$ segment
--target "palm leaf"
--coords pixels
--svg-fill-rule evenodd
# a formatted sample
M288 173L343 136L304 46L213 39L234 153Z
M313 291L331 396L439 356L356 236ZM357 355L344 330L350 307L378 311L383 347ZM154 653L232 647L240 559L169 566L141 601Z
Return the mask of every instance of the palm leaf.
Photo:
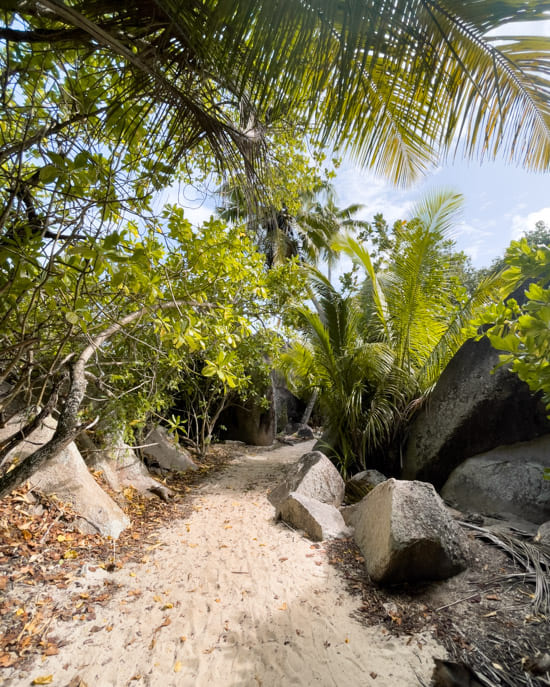
M127 65L137 103L152 98L156 105L156 132L174 145L176 155L204 138L224 163L242 156L251 163L260 160L261 127L234 116L246 102L256 121L287 116L317 126L321 139L348 151L360 161L399 182L407 182L426 170L440 155L463 140L462 152L467 155L493 156L499 153L532 169L546 169L550 161L550 38L515 37L506 41L489 33L515 20L544 20L550 2L474 1L450 4L437 0L351 0L345 3L332 0L281 0L275 4L268 0L139 0L131 5L95 0L76 0L70 4L57 0L46 0L42 3L6 3L6 7L17 10L22 21L55 37L60 51L70 42L111 52Z

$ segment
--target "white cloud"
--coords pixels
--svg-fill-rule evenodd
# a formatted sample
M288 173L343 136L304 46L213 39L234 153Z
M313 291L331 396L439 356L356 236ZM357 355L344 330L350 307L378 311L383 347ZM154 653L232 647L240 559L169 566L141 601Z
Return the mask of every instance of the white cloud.
M512 218L511 239L519 239L526 231L530 231L534 229L537 222L542 220L550 227L550 207L546 207L539 210L531 212L526 215L515 214Z
M387 222L391 224L396 220L408 217L414 204L410 192L398 189L389 182L368 172L350 164L344 164L338 171L334 184L337 194L337 204L342 208L352 204L360 203L366 207L357 215L362 219L371 220L375 214L382 213Z
M167 204L176 205L183 208L185 216L193 225L197 226L210 219L211 215L215 214L215 200L209 188L199 189L193 186L178 183L165 189L156 196L154 203L155 208L158 210L163 206Z

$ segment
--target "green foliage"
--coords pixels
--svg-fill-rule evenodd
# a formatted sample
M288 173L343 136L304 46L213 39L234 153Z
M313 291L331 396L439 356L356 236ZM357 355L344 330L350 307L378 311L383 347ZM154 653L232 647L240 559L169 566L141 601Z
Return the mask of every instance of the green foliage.
M495 278L483 283L472 297L468 297L453 271L448 269L452 248L447 237L460 205L461 197L451 193L440 193L426 198L418 204L410 221L397 223L382 266L377 271L365 244L348 235L340 238L336 244L362 266L367 277L359 294L346 296L339 293L316 271L313 277L313 286L319 296L319 313L315 314L302 307L298 312L303 338L284 355L283 364L290 378L297 377L300 382L318 390L326 418L331 444L342 471L346 473L355 468L365 468L387 450L393 439L398 436L404 421L418 404L418 399L430 390L449 360L467 337L463 327L472 315L501 292L502 284Z
M332 447L337 449L340 470L345 476L354 467L357 460L361 461L369 450L388 434L387 417L398 402L401 392L393 383L393 352L385 343L368 341L364 337L360 327L361 315L357 299L340 295L318 271L312 271L313 285L319 296L319 313L314 313L305 307L297 308L298 322L304 337L304 341L297 341L281 357L281 365L291 382L305 384L318 390L321 407L331 439Z
M533 244L525 237L518 241L513 241L506 252L505 261L508 268L503 275L513 283L524 283L523 296L518 304L515 298L497 303L473 323L478 326L483 325L485 329L484 333L496 349L503 352L500 358L500 364L508 367L527 383L533 392L540 393L550 415L550 246L543 243Z
M453 148L460 137L465 155L501 153L533 169L545 169L550 161L548 39L544 37L503 36L497 29L512 26L515 21L545 21L548 3L493 0L457 3L429 2L355 0L345 3L321 0L306 4L297 0L276 4L269 0L241 0L221 3L217 0L179 2L139 0L130 7L97 0L76 0L69 5L53 3L46 12L36 3L7 3L5 38L9 37L15 58L30 45L34 48L24 66L28 73L72 70L75 58L97 63L98 73L72 74L71 90L60 92L69 107L92 113L96 102L106 106L105 122L121 138L129 140L137 133L154 146L163 139L165 164L172 167L189 150L205 146L223 166L241 169L243 158L251 168L262 159L264 127L286 120L317 124L320 138L352 153L359 161L400 182L409 181L433 165L440 151ZM112 101L104 90L103 79L118 81L122 82ZM53 169L44 174L53 179Z

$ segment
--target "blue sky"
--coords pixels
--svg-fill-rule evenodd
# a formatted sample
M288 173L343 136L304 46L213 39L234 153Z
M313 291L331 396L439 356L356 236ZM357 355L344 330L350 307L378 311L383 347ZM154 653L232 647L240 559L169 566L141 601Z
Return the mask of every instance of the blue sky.
M545 173L532 173L501 161L480 163L459 161L442 165L414 186L406 190L397 189L388 182L347 162L340 167L335 183L340 208L356 202L366 206L360 217L368 220L380 211L390 223L397 219L406 219L416 202L430 189L450 188L464 195L463 213L453 237L459 249L467 253L476 267L488 266L494 257L501 256L512 239L519 238L525 231L534 229L536 221L543 219L550 227L550 170ZM191 221L198 222L209 218L214 203L199 192L175 192L173 188L166 200L180 203L187 208L187 215ZM550 21L522 22L501 29L494 35L542 35L550 37Z
M453 235L458 248L468 254L476 267L488 266L494 257L502 255L512 239L518 238L527 230L533 229L540 218L550 226L550 173L535 173L501 162L479 162L458 160L454 163L441 166L409 189L397 188L385 180L346 161L339 169L335 183L340 208L359 202L365 206L359 217L369 220L380 211L391 225L396 219L407 219L414 206L427 191L448 188L464 195L463 211ZM182 205L186 210L186 216L196 224L209 218L216 202L202 192L188 189L173 188L165 193L162 200Z
M530 173L520 168L499 162L467 162L460 160L452 164L441 166L410 189L397 189L389 183L349 163L344 164L340 169L335 184L338 194L339 206L344 207L352 203L361 203L366 206L360 217L370 220L376 212L381 212L390 223L397 219L406 219L416 202L427 192L433 189L451 188L464 196L463 212L453 237L459 249L464 250L472 259L475 267L488 266L493 258L502 254L512 239L517 238L526 230L533 229L537 220L544 219L550 226L550 173Z

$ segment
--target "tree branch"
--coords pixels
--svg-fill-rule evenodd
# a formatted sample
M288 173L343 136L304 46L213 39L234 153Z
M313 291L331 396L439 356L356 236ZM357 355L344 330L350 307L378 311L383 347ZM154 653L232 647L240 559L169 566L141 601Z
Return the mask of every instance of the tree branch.
M61 122L57 122L49 127L45 126L34 133L28 136L22 141L0 148L0 163L14 155L18 155L25 151L42 140L58 133L64 129L74 124L92 117L97 116L107 111L113 105L108 105L91 112L82 113L78 113L66 120Z
M129 324L141 318L150 311L150 307L144 307L137 311L131 313L114 323L91 341L82 352L74 364L71 371L71 385L59 418L56 430L52 438L46 443L0 478L0 499L27 480L38 468L54 457L71 443L77 437L79 433L90 427L90 423L78 424L78 413L86 391L87 383L85 367L91 356L112 336ZM189 305L189 301L179 300L158 304L157 309L164 310Z

